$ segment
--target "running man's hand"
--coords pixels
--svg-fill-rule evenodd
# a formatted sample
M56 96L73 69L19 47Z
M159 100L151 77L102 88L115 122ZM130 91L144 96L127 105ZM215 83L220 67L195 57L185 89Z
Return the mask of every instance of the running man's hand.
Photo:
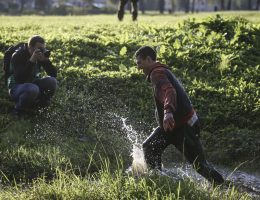
M174 128L175 122L173 116L173 114L169 112L164 114L163 127L166 133L167 132L171 132Z

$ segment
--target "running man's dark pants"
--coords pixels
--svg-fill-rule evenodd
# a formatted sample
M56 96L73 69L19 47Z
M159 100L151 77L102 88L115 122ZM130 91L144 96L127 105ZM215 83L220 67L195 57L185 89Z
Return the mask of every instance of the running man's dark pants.
M200 136L200 128L198 120L191 128L189 125L184 125L184 126L176 129L170 133L166 133L162 128L158 127L153 132L143 143L143 148L145 159L149 168L161 170L161 157L163 152L168 145L173 144L180 152L184 154L187 160L192 164L196 171L210 181L219 184L223 183L224 181L223 177L208 163L205 157L201 143L199 138Z

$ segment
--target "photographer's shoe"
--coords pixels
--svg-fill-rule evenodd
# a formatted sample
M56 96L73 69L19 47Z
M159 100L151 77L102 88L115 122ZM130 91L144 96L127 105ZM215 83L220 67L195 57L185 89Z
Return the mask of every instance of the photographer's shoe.
M44 108L50 106L51 103L50 100L43 100L45 101L40 101L38 104L39 109L40 108Z

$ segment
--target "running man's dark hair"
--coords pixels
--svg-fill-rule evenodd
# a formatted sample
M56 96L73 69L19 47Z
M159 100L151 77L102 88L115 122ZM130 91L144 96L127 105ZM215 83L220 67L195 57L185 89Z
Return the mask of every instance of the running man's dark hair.
M32 36L30 39L29 37L28 44L29 46L33 46L34 47L35 46L37 42L43 44L45 44L45 40L40 36L39 35L36 35Z
M156 61L156 52L152 47L148 46L144 46L140 48L135 52L135 57L136 57L140 56L143 60L144 59L148 56L154 61Z

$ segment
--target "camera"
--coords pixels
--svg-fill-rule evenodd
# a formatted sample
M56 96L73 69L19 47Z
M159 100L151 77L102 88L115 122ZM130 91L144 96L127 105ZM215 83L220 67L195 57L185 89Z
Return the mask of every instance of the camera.
M45 48L39 48L40 52L44 54L45 57L49 58L50 56L51 51Z

